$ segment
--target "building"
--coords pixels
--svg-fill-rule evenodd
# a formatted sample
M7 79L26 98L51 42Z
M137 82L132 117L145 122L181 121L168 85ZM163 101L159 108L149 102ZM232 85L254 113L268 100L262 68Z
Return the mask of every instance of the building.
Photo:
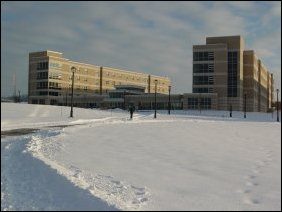
M207 37L205 45L193 45L193 93L217 93L217 108L220 110L229 110L230 106L235 110L241 111L244 110L245 104L245 94L247 111L258 111L267 112L271 107L273 100L273 76L258 58L253 50L245 50L245 42L241 36L225 36L221 37Z
M69 105L72 83L72 76L71 67L75 67L76 71L74 75L74 94L75 104L79 105L83 105L90 101L95 103L95 99L99 102L109 94L109 91L114 90L115 85L132 85L145 87L145 92L148 93L155 92L154 80L158 80L158 85L157 92L159 93L168 94L168 87L171 83L169 77L163 77L113 68L97 66L71 61L62 57L62 53L47 50L47 51L29 53L29 72L28 95L28 102L34 104L52 104Z
M263 111L265 112L272 108L273 98L273 74L269 73L264 65L261 60L259 60L257 56L253 50L244 51L244 93L246 94L247 100L246 107L247 105L247 111Z
M106 98L104 98L100 105L103 108L121 108L123 109L128 108L129 103L128 102L126 98L127 96L131 95L135 96L145 94L145 90L146 88L141 86L125 85L116 85L115 88L117 90L113 90L109 91L109 96Z
M76 70L74 77L74 93L73 102L74 106L81 107L119 108L127 109L129 105L135 105L136 109L151 110L155 109L155 85L156 87L156 107L159 111L168 109L169 101L169 87L171 83L169 78L151 75L124 70L85 64L71 61L62 57L62 53L47 50L42 52L34 52L29 54L29 103L40 104L70 105L71 90L72 84L72 75L71 68L75 66ZM230 109L240 111L246 110L252 112L267 112L273 109L273 85L274 81L273 76L258 57L254 50L245 50L245 42L241 36L224 36L222 37L206 37L206 44L193 46L193 78L192 93L176 94L170 95L171 109L218 110L228 110Z
M218 108L218 98L217 93L184 93L183 98L183 109L196 110L217 110Z
M155 108L155 94L149 93L151 94L146 93L142 95L129 95L125 97L125 101L126 101L128 105L134 105L137 109L144 110L154 110ZM169 95L165 94L156 94L156 109L159 110L166 110L168 109L169 101ZM180 110L184 109L183 106L183 95L179 94L174 94L170 96L171 108L171 110Z

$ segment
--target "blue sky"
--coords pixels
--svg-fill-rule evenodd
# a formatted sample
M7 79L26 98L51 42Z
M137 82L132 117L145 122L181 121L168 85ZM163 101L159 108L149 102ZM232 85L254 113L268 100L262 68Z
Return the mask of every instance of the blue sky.
M270 71L274 74L276 87L281 88L281 2L160 2L13 2L1 2L1 96L11 95L13 91L12 81L13 73L17 73L17 87L23 93L27 93L28 83L28 53L33 51L50 50L64 52L63 57L76 61L95 65L120 68L169 77L172 79L172 93L192 92L192 46L198 44L204 44L207 36L241 35L245 39L246 49L254 49L259 57Z

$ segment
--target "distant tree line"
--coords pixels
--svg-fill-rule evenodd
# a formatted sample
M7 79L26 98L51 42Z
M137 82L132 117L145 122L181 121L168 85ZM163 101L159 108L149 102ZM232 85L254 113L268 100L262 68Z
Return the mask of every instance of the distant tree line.
M1 102L15 102L19 103L20 102L27 102L28 100L28 95L26 94L21 95L11 96L1 97Z

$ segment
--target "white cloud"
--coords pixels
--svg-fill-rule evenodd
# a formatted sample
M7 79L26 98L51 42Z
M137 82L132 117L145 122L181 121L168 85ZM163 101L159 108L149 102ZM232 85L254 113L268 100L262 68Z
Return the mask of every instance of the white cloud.
M270 7L265 9L264 13L262 13L262 22L263 26L266 26L270 24L273 20L280 21L280 26L281 24L281 2L270 2L272 3Z
M38 2L27 5L19 3L6 3L3 11L1 6L2 17L8 14L10 18L4 18L1 27L1 54L3 61L1 65L1 77L4 70L6 78L1 81L3 93L11 93L10 84L12 74L11 70L17 71L20 76L27 80L27 58L29 52L46 49L64 52L64 57L74 60L92 64L140 71L157 75L171 76L175 93L192 92L192 45L197 44L204 44L206 36L227 35L235 35L240 34L244 37L251 30L261 26L256 23L251 24L245 16L237 15L236 10L245 10L247 15L254 15L251 11L254 3L226 2L217 2L209 4L202 2L58 2L54 3ZM275 58L272 62L279 60L277 56L273 55L273 49L281 40L275 30L269 29L269 34L275 33L274 37L257 34L251 46L265 59ZM27 81L23 80L20 85L21 89L27 93ZM279 11L272 6L273 14L279 15ZM13 62L16 57L17 63Z

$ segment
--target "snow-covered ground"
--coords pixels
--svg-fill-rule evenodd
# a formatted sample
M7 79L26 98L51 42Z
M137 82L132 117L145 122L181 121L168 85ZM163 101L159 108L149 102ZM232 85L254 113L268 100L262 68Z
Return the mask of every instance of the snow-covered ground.
M258 113L247 113L247 119L243 119L243 112L233 112L233 118L229 118L229 111L173 111L169 117L163 110L154 121L152 112L137 112L132 120L128 119L129 113L119 110L106 111L74 108L74 119L68 118L70 108L63 107L5 103L1 103L1 131L23 128L35 128L40 130L32 134L1 138L1 210L281 210L281 123L275 122L277 115ZM57 124L69 127L58 128Z

